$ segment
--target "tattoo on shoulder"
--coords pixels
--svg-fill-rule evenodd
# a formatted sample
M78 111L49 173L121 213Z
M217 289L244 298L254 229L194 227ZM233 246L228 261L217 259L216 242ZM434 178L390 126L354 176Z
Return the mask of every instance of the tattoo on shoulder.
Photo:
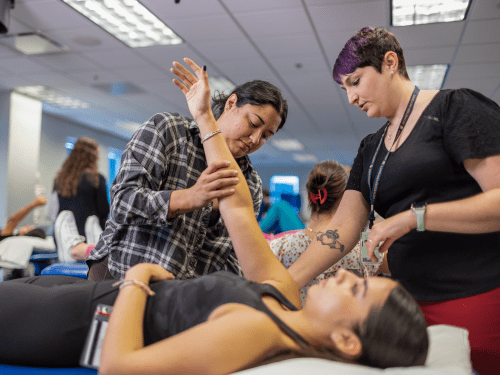
M333 230L328 230L325 232L317 232L316 236L316 240L317 240L323 245L329 246L332 249L337 249L341 252L343 252L345 247L338 240L340 236L339 235L337 231L337 229Z

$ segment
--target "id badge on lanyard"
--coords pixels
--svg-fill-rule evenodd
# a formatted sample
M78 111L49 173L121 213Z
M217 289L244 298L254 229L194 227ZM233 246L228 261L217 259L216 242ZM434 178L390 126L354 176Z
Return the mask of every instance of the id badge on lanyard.
M381 262L381 258L379 250L380 246L380 244L376 246L374 253L375 257L377 258L377 262L372 261L368 256L368 252L366 244L369 236L370 232L369 230L365 230L361 232L360 244L361 252L361 263L364 264L378 264Z

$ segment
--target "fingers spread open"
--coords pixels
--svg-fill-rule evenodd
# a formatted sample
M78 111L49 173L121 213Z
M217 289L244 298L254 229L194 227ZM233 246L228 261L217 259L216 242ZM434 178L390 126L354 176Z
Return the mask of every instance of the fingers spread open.
M189 91L189 89L184 85L176 79L173 79L173 83L185 94L187 94Z

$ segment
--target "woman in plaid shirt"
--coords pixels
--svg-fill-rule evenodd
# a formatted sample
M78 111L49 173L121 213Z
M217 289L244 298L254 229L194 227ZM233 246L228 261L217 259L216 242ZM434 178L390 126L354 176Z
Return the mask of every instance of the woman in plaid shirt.
M120 170L110 190L111 200L111 213L99 241L86 260L89 266L89 279L96 281L108 278L122 279L129 268L136 264L144 262L160 264L179 279L193 278L219 270L228 270L241 275L241 269L226 228L218 210L218 199L234 193L233 187L238 180L234 171L220 169L226 166L219 162L207 165L199 128L195 121L175 113L158 113L145 122L135 133L123 152ZM250 189L256 215L258 214L262 199L262 183L247 155L260 149L285 123L288 109L286 101L278 88L265 81L252 81L236 87L229 96L220 95L212 100L212 110L217 121L218 128L237 162Z

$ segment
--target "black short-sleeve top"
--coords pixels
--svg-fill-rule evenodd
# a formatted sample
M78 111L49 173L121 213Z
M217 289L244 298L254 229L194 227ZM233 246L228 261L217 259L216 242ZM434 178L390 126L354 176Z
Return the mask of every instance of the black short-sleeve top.
M409 209L412 203L433 203L451 201L472 196L481 192L481 188L463 166L463 160L481 158L500 154L500 107L494 102L477 92L466 89L440 90L424 111L404 143L389 156L381 177L374 208L382 217L387 218ZM388 263L392 274L418 301L438 301L475 295L500 286L500 232L484 234L459 234L414 230L396 241L391 247L388 254ZM354 162L346 189L361 191L366 202L370 202L368 182L368 169L376 148L383 134L384 127L376 133L363 138ZM372 183L382 161L388 151L383 142L371 175Z

